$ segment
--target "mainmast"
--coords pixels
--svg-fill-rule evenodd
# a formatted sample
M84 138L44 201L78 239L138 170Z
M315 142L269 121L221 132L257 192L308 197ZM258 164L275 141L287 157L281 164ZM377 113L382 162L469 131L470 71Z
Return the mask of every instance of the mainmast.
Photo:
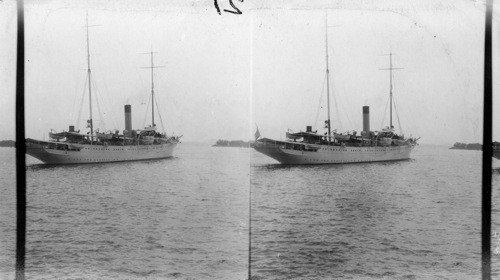
M151 58L151 66L147 67L141 67L144 68L150 68L151 70L151 97L152 115L152 122L151 127L153 128L155 127L154 114L154 76L153 69L156 68L161 68L164 66L154 66L153 54L157 52L153 52L153 48L151 46L151 51L148 53L143 53L146 54L150 54Z
M404 69L402 68L394 68L392 64L392 56L393 54L391 50L389 54L387 54L390 58L390 63L389 68L384 68L379 70L389 70L390 72L390 127L388 127L392 130L394 128L392 119L393 119L392 115L393 109L393 85L392 81L393 77L392 72L394 70Z
M390 57L390 129L393 129L392 118L392 110L393 94L392 89L393 91L392 80L392 53L391 51L389 55Z
M153 57L153 53L152 48L150 53L151 55L151 91L151 95L152 113L152 128L156 127L155 126L154 117L154 85L153 70L154 66Z
M90 117L89 121L90 129L91 142L93 142L93 136L92 138L93 133L93 129L92 110L92 103L91 84L91 76L90 59L89 40L89 31L88 16L88 12L87 10L86 22L87 48L87 55L88 69L87 67L88 78L89 86L88 84L89 94L89 103L90 113Z
M325 49L326 53L326 68L327 88L327 111L328 117L327 121L328 131L328 142L330 145L331 135L331 127L330 122L331 124L330 117L330 104L329 85L329 77L328 48L328 18L326 14L325 21L325 29L326 45Z

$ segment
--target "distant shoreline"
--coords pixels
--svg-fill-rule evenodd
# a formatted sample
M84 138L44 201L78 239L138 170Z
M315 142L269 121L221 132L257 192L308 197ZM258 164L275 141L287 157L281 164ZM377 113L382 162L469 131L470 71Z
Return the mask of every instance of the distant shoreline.
M470 150L483 150L483 145L479 143L471 143L471 144L456 142L453 147L448 148L451 149ZM500 150L500 143L498 142L493 141L492 143L494 150Z
M478 143L472 143L470 144L457 142L453 145L454 146L448 149L452 149L469 150L482 150L482 144Z
M0 147L15 147L15 141L11 140L4 140L0 141Z
M226 140L220 139L218 140L217 140L216 144L212 145L212 147L235 147L252 148L254 144L254 141L250 141L246 142L241 140Z

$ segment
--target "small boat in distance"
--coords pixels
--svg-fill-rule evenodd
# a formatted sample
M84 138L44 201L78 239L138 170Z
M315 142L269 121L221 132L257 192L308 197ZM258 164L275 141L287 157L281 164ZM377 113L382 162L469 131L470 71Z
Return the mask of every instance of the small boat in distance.
M276 160L282 164L331 164L346 163L392 161L409 159L411 152L416 145L418 139L412 138L405 138L404 135L396 135L392 121L392 104L393 100L392 83L392 70L395 69L392 65L392 51L389 55L390 59L390 81L390 125L379 132L370 130L369 115L369 106L363 106L363 130L358 136L356 131L347 132L343 134L331 130L330 121L329 82L328 53L328 37L326 34L326 66L328 118L325 122L325 127L328 131L323 134L318 134L317 131L312 132L312 126L307 126L306 131L304 132L293 133L287 132L286 135L287 140L282 141L265 138L259 139L261 132L256 132L256 142L254 146L255 150Z
M146 68L151 68L151 97L152 121L151 125L141 130L133 130L132 127L131 105L125 105L125 129L121 135L118 130L109 131L104 133L94 130L92 116L92 103L91 80L90 57L88 37L88 16L87 19L87 50L88 68L87 67L88 78L90 117L86 124L90 131L84 134L74 130L74 126L69 126L69 131L65 131L57 133L51 130L49 133L50 141L44 141L27 138L25 143L26 147L26 153L40 160L46 164L63 164L96 163L143 160L167 158L172 157L173 151L179 142L180 136L169 135L157 131L154 119L154 105L155 107L153 72L153 53L151 50L151 66Z

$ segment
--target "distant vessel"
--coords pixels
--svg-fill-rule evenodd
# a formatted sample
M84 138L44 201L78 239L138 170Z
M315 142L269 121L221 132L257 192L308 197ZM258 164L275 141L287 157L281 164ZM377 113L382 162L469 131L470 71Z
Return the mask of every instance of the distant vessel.
M380 132L370 131L369 118L369 106L363 106L363 130L360 136L354 131L343 134L331 130L330 121L329 82L328 53L328 37L326 34L326 61L328 116L328 120L325 121L325 128L329 129L324 135L313 132L311 126L308 125L305 132L292 133L286 132L287 141L280 141L266 138L258 139L261 136L257 129L256 136L256 143L254 147L257 151L262 153L278 161L283 164L322 164L368 162L391 161L409 159L411 152L416 145L418 139L410 138L406 138L402 135L396 135L392 121L392 104L393 100L392 85L392 70L395 69L392 65L392 53L389 54L390 58L390 80L390 126L384 129Z
M88 35L88 18L87 20L87 49L89 92L89 96L90 118L87 122L87 127L91 129L88 133L84 134L74 130L74 126L70 126L67 132L50 132L49 136L52 140L48 141L44 141L27 138L25 143L27 154L32 156L47 164L103 163L108 162L130 161L167 158L172 156L174 149L179 142L180 137L173 136L168 136L164 133L157 132L154 117L154 107L155 103L154 92L153 70L155 67L153 63L153 52L151 52L151 77L151 93L152 121L151 125L141 130L132 130L131 105L125 105L125 129L121 135L115 130L103 133L94 130L92 119L92 105L90 57Z

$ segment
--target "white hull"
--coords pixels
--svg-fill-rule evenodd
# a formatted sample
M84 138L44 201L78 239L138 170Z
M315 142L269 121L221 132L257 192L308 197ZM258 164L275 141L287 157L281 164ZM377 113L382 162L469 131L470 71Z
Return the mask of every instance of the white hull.
M371 162L388 161L405 160L410 158L410 154L415 145L393 146L383 147L379 146L375 147L353 147L331 146L323 145L316 151L305 151L301 150L287 149L279 145L271 145L256 145L254 149L278 161L283 164L333 164L350 163Z
M36 158L47 164L70 164L95 163L130 161L167 158L172 156L174 149L178 143L173 143L150 145L105 146L103 145L86 145L78 144L80 150L76 150L58 149L50 148L43 143L26 143L27 154Z

